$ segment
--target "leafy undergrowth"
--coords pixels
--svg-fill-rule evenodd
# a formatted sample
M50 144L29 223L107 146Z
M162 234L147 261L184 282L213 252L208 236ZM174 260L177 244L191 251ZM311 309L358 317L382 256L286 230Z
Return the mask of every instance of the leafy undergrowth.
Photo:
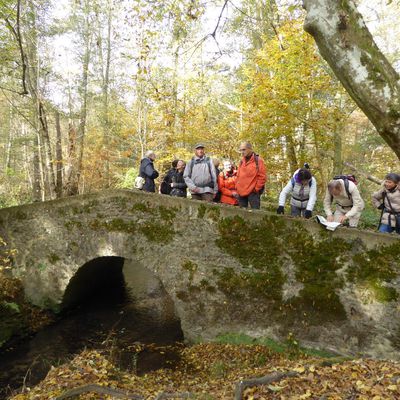
M50 323L53 319L53 315L50 313L32 305L26 300L22 283L17 279L12 277L10 273L9 258L9 254L5 254L4 250L1 247L6 244L0 238L0 347L6 342L12 338L23 337L36 332Z
M153 399L161 392L192 392L198 400L216 400L233 399L235 385L239 380L264 376L277 371L295 371L300 375L263 386L247 389L243 398L248 400L275 399L283 400L318 399L332 400L347 399L400 399L400 364L388 361L360 360L349 360L338 363L327 360L305 356L292 360L261 345L237 345L211 343L178 348L181 358L178 364L172 369L162 369L140 376L120 370L102 354L96 351L84 351L75 357L71 362L50 370L44 381L22 394L15 395L14 400L38 399L42 400L54 398L70 389L89 384L97 384L111 388L117 388L141 395L146 399ZM80 394L80 399L99 399L99 394ZM111 399L116 397L102 395L101 399Z

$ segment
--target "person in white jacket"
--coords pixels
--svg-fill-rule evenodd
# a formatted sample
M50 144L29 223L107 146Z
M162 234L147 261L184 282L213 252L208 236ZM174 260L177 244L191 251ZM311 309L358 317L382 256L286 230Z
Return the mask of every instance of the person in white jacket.
M279 205L277 211L278 214L284 214L284 206L288 195L291 194L291 216L304 216L306 219L311 218L313 209L316 201L317 191L317 183L308 168L301 168L295 172L293 176L281 192L279 196Z
M364 208L364 202L360 194L356 184L348 179L340 177L336 179L331 180L328 184L324 200L324 210L327 216L328 222L339 222L342 224L346 221L348 221L350 227L356 228ZM335 205L335 212L332 211L332 206Z

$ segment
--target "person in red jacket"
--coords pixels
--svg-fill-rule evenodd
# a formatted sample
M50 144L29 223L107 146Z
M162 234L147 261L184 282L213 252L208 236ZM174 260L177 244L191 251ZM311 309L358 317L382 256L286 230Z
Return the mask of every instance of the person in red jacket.
M223 163L223 171L219 173L218 178L218 187L221 194L220 202L225 204L236 205L238 204L238 195L236 190L236 186L237 172L234 168L230 160L225 160Z
M239 164L237 175L236 187L237 189L239 206L247 208L249 203L252 209L260 209L260 197L263 192L266 181L266 168L263 159L254 153L251 143L247 142L241 142L239 150L242 155L242 159Z

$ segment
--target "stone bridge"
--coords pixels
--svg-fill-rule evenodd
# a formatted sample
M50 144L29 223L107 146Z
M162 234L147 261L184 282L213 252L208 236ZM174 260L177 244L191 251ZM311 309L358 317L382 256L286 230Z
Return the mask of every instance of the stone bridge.
M244 333L254 337L265 336L283 341L291 332L303 345L333 350L341 354L357 354L400 359L400 305L399 242L396 236L343 228L331 233L312 221L300 220L261 211L248 211L228 206L207 204L195 201L133 191L114 190L0 210L1 235L11 250L16 250L13 260L13 273L22 280L28 300L37 305L58 310L76 302L100 281L111 286L113 277L122 269L126 284L149 299L162 291L164 298L160 313L172 313L179 319L186 340L211 339L221 333Z

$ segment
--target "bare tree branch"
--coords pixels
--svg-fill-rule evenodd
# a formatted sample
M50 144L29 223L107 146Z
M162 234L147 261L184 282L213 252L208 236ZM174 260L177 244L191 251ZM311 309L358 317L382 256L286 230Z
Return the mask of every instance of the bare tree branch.
M218 18L217 24L214 30L210 35L211 36L215 39L216 37L216 35L220 22L225 9L228 3L228 0L225 0L225 1L221 10L220 14Z
M351 170L358 173L364 177L368 180L375 183L380 185L382 184L382 180L365 172L360 170L350 163L346 162L342 163L349 168Z
M69 390L60 396L56 397L55 400L62 400L77 396L81 394L90 392L105 395L110 395L114 398L130 399L139 400L144 400L144 397L140 395L130 393L126 391L123 391L119 389L115 389L101 386L97 384L88 384L80 387Z
M267 375L263 377L246 380L243 380L236 384L234 400L242 400L242 396L245 389L249 387L261 386L262 385L267 385L274 382L279 381L285 378L298 376L300 374L294 371L287 372L275 372L271 374Z
M174 399L190 399L195 398L195 395L191 393L173 393L163 392L158 395L157 396L154 400Z
M26 86L26 73L27 67L26 56L24 52L21 33L20 28L20 6L22 1L18 0L17 3L16 30L10 22L8 18L5 18L5 21L8 27L15 38L18 44L22 65L22 81L23 91L17 94L24 95L30 94L29 93Z

